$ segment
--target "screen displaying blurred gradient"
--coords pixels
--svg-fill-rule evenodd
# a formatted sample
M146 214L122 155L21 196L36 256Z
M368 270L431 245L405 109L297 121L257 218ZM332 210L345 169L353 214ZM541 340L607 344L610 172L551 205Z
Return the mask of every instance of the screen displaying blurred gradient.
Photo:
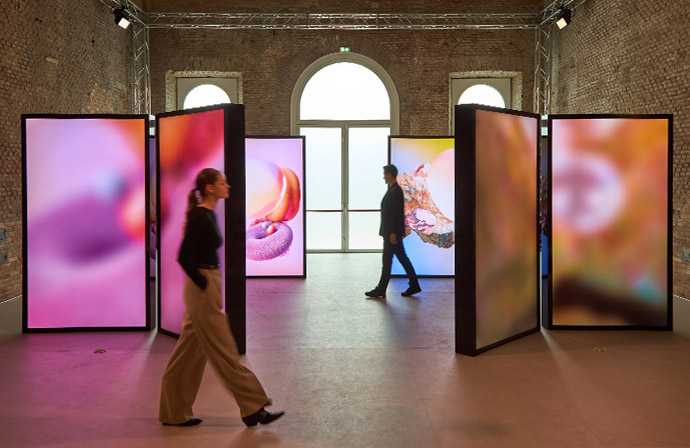
M160 284L160 329L180 334L185 308L182 294L186 274L177 261L180 246L182 242L188 195L195 186L195 178L202 169L210 167L224 173L224 110L220 109L158 118L158 151L160 198L160 210L158 235L160 240L159 258L160 274L159 280ZM215 211L225 245L224 201L220 200ZM224 294L225 251L222 247L218 252L220 265L222 288ZM232 179L228 179L228 183L232 186Z
M484 347L538 327L538 296L537 189L537 139L538 131L536 118L483 110L476 110L476 213L475 218L476 240L476 348Z
M572 326L663 326L667 324L668 302L668 192L669 120L665 118L559 118L551 119L552 225L552 324Z
M454 138L426 138L390 137L390 160L398 169L398 182L404 193L405 206L406 236L404 240L405 250L418 275L454 275L455 251L455 181ZM395 256L392 271L392 275L404 275L404 270Z
M25 118L26 180L26 222L27 328L146 327L147 291L146 215L149 209L146 199L146 182L147 120L143 118Z
M247 252L246 270L247 276L304 276L305 247L304 242L304 175L303 170L304 138L247 138L245 146L246 150L246 218Z

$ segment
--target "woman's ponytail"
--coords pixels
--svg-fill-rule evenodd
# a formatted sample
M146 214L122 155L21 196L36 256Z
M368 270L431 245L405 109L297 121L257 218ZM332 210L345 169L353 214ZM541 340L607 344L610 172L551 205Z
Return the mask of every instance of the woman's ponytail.
M200 203L197 196L197 188L193 188L188 195L188 199L187 208L185 214L185 219L183 227L183 235L186 235L187 225L189 213Z
M205 194L204 190L206 185L212 185L218 178L222 174L218 170L211 168L207 168L199 172L195 181L196 187L189 192L188 196L188 200L183 229L183 235L186 235L188 216L193 209L200 204L199 195L203 201Z

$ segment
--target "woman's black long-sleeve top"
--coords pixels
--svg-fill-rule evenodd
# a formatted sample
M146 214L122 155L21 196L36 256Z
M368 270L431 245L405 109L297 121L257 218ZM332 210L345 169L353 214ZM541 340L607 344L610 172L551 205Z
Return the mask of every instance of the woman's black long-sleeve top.
M178 261L189 277L202 289L206 288L207 280L197 269L203 265L218 265L217 249L223 245L223 239L219 229L214 211L204 207L196 206L187 215L186 231L179 252Z

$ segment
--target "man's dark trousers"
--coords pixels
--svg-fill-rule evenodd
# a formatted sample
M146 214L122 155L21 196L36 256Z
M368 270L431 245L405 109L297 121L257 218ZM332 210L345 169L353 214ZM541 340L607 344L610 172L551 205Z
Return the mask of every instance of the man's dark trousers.
M383 262L381 277L378 284L377 289L385 292L389 282L391 273L393 256L394 254L404 269L409 280L409 286L418 286L418 279L415 271L410 261L405 252L402 239L399 239L398 244L392 244L389 239L384 237L383 254L382 260Z

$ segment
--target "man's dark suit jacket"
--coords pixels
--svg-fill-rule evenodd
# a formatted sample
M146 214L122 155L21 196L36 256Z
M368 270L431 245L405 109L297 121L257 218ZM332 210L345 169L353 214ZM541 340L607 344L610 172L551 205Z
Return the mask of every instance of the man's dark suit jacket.
M381 202L381 222L379 235L388 239L391 233L397 236L398 241L401 241L405 234L404 209L404 201L402 189L397 182L389 187Z

